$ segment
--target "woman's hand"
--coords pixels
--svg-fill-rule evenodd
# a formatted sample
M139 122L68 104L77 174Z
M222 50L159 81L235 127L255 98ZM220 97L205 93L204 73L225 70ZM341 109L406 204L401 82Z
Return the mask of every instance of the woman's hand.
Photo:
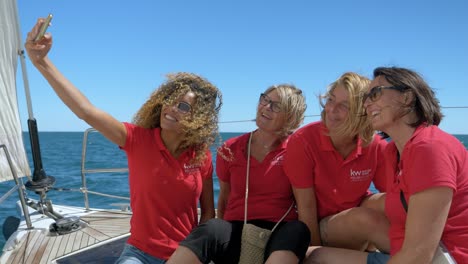
M52 37L50 33L46 33L42 38L35 42L35 40L42 26L45 22L45 18L39 18L36 24L28 34L25 45L28 55L33 64L37 64L44 60L52 46Z

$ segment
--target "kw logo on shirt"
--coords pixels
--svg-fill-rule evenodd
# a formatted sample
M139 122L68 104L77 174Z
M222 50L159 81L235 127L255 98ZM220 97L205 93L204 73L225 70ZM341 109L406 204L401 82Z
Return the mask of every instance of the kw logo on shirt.
M184 172L187 174L193 174L195 172L199 171L199 167L200 168L198 164L185 164L183 165L184 169Z
M350 177L351 181L356 182L360 181L364 181L368 179L371 173L372 169L357 170L355 171L352 169L350 169Z

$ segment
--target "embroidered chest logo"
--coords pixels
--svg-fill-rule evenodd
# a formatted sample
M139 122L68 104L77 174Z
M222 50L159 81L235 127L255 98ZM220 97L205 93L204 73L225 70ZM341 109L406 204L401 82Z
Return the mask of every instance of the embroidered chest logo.
M372 169L356 170L350 169L350 178L352 182L355 182L366 181L369 177L372 171Z
M199 171L200 168L199 165L195 164L185 164L183 165L184 169L184 173L187 174L193 174Z
M271 165L275 166L279 166L283 165L284 157L285 156L281 155L276 157L272 160Z

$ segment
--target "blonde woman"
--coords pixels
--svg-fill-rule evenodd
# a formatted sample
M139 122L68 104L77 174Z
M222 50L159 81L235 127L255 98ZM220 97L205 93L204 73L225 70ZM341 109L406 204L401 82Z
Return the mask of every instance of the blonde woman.
M264 259L267 263L297 263L303 259L310 241L310 236L307 226L298 220L296 210L288 210L294 202L294 198L289 181L283 170L283 161L289 136L302 123L306 107L305 100L301 90L291 85L277 85L269 88L260 95L257 109L256 122L258 128L254 131L228 140L218 151L216 169L220 184L220 191L218 205L218 219L213 219L195 229L180 245L168 263L208 263L213 260L215 263L236 264L240 261L241 237L244 223L246 182L246 170L250 172L248 184L249 188L247 222L256 226L271 230L284 214L284 219L273 232L265 248Z
M218 135L218 114L221 104L221 94L218 89L204 78L188 73L169 75L167 81L157 89L135 115L133 124L120 122L110 115L97 108L69 81L63 76L47 56L52 46L52 37L48 34L37 42L33 42L44 20L40 18L27 37L26 48L31 61L47 80L61 100L78 116L126 152L128 160L131 206L133 213L131 221L131 235L117 263L164 263L177 247L178 243L188 235L192 229L198 225L197 205L200 201L201 213L200 223L214 217L214 211L212 175L213 169L209 147Z
M321 116L321 121L308 124L297 131L292 135L288 145L284 168L292 184L298 207L299 219L307 224L311 232L311 246L319 246L324 245L364 250L370 243L385 251L389 249L388 239L386 235L388 228L388 221L378 210L383 211L383 208L368 208L377 204L374 200L383 199L384 194L377 194L371 195L369 188L372 181L379 191L385 191L386 179L386 172L383 163L383 152L387 142L375 134L367 121L362 110L362 93L366 91L370 81L366 78L355 73L348 72L344 74L329 86L328 90L321 98L323 109Z

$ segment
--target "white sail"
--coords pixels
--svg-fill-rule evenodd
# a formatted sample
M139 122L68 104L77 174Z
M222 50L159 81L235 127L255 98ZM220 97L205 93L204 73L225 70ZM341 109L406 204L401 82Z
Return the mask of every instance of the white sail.
M16 0L1 0L0 3L0 145L5 145L12 159L14 169L19 177L28 176L31 174L23 142L21 125L19 115L16 85L16 72L18 64L18 51L21 50L20 35L18 28L18 23L19 19L16 7ZM5 155L4 149L0 149L0 182L13 179L13 176L8 162Z

